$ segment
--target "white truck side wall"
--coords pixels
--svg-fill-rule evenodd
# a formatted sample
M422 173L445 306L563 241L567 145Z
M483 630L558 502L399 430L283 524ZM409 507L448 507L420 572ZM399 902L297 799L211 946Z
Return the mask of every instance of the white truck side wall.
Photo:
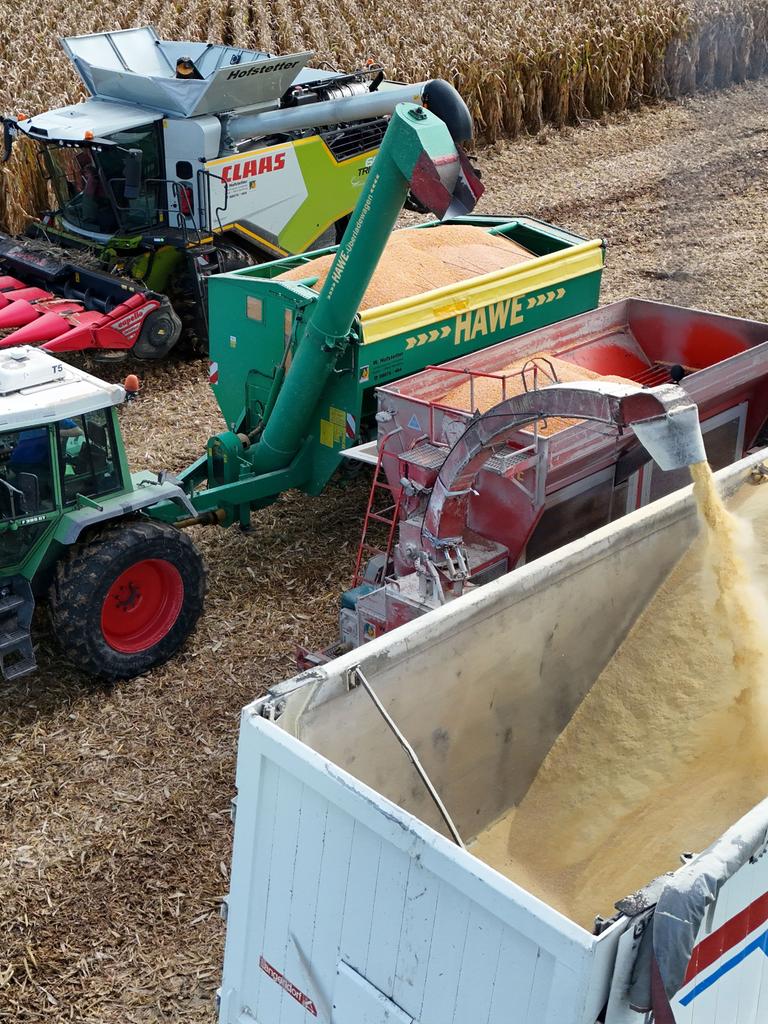
M411 742L465 839L470 839L524 795L551 746L648 601L698 531L692 508L660 502L656 520L629 518L622 521L621 545L610 542L619 527L616 523L592 535L592 543L578 545L567 560L557 551L340 659L317 673L318 687L305 686L288 699L284 722L299 738L385 796L446 835L445 828L423 785L362 688L347 693L344 673L360 663L377 694ZM599 621L601 629L588 628Z
M221 1024L297 1024L315 1019L329 1023L334 1002L333 1024L410 1024L593 1024L606 998L620 925L595 938L374 792L248 708L242 718L238 765L238 803L220 1017Z
M221 1003L221 1024L294 1024L315 1019L333 1024L594 1024L613 987L608 1024L644 1024L626 1001L634 957L615 955L633 936L624 917L595 937L430 828L436 817L421 796L424 787L362 690L348 691L352 672L358 664L419 753L446 803L468 838L497 806L507 807L519 771L533 770L646 601L699 529L689 491L676 493L326 665L281 684L243 711L237 773L238 803ZM768 859L764 855L727 878L696 941L722 943L673 998L677 1024L761 1024L768 1009ZM495 683L516 679L516 705L502 709L517 731L517 745L505 742L506 722L487 701ZM764 452L717 474L725 491L735 489ZM611 629L581 631L579 625L595 619ZM514 663L494 653L493 647L516 651ZM744 848L739 823L733 827L733 843ZM611 632L611 644L595 644L594 636Z
M362 688L348 692L349 673L359 664L378 695L410 741L464 838L469 840L524 795L548 751L653 594L699 532L696 510L689 487L607 526L393 632L285 684L286 708L280 723L313 748L397 804L447 835L443 823L409 762ZM753 457L717 474L731 488L744 480Z

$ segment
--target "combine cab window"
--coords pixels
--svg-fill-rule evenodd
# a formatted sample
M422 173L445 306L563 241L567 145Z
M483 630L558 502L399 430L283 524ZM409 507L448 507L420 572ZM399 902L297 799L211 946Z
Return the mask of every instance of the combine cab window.
M64 218L75 227L87 232L110 235L120 232L140 230L157 224L160 218L161 166L159 138L154 123L136 129L115 133L107 138L113 145L96 148L77 148L46 145L44 152L46 166ZM138 198L125 198L125 164L127 153L131 148L142 151L142 176Z
M44 426L0 434L0 522L32 516L52 511L54 507L54 495L49 427Z
M78 495L94 498L119 490L122 486L121 472L116 452L114 433L111 417L105 410L98 410L72 420L64 420L56 425L63 501L67 505L76 503Z
M68 223L87 232L110 235L115 234L119 229L118 215L110 198L106 186L99 173L94 154L88 149L48 146L45 153L47 167L63 216Z
M103 179L106 183L117 211L121 229L127 231L143 229L159 222L160 195L162 171L157 130L154 124L113 134L108 138L117 145L105 148L94 154ZM140 150L142 154L142 172L140 192L136 198L125 198L125 162L127 150Z

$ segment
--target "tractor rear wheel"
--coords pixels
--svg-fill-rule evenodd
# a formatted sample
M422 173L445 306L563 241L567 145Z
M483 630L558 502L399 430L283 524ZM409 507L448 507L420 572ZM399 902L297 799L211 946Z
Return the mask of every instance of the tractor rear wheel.
M72 550L58 566L49 597L55 634L69 660L84 671L111 681L133 678L161 664L176 653L192 632L203 609L206 573L202 557L188 537L170 525L146 521L133 521L103 530Z

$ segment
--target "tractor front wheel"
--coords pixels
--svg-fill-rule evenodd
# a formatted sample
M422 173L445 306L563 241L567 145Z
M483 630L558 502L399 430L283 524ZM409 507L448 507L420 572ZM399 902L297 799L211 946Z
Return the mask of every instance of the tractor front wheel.
M135 521L103 530L74 548L58 567L49 597L55 634L67 657L80 669L111 681L133 678L170 659L190 636L202 611L205 593L205 568L201 555L186 535L169 525L146 521Z

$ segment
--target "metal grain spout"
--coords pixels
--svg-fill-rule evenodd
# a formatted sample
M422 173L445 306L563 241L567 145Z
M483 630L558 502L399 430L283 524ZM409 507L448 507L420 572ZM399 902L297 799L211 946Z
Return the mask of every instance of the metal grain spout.
M422 534L431 538L433 543L454 537L457 522L463 521L464 498L493 448L503 444L521 427L551 416L611 424L620 429L631 427L638 439L662 470L675 469L706 460L697 407L680 386L672 384L649 388L609 381L579 381L552 385L509 398L476 418L451 450L440 470L426 509Z
M633 429L637 437L662 470L671 470L707 461L697 407L680 387L673 385L663 385L653 391L668 393L658 396L666 410L659 416L634 422Z
M566 385L567 389L584 389L605 396L611 406L610 419L620 427L631 427L638 439L662 470L673 470L707 460L699 419L698 407L681 387L675 384L665 384L645 390L610 382L581 382ZM549 391L561 387L555 384Z

